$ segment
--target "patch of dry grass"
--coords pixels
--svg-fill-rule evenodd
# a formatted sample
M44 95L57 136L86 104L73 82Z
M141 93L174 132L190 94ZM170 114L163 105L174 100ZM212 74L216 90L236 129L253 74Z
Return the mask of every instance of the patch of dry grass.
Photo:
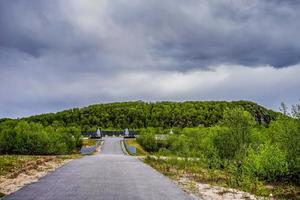
M32 156L14 155L3 155L1 156L0 157L0 175L6 175L9 173L15 173L22 170L25 166L32 165L32 164L37 162L38 163L40 162L39 157L40 156Z
M82 142L82 146L87 146L85 147L92 146L93 146L97 144L98 140L94 139L83 139Z
M17 190L22 187L26 184L36 181L41 177L45 175L49 172L52 171L71 160L76 158L83 157L80 155L73 155L51 156L42 156L20 155L0 155L0 197L5 194L9 194Z
M70 155L50 156L43 156L23 155L1 155L0 158L0 176L8 176L12 178L16 177L19 174L25 171L38 168L39 166L43 165L48 162L56 162L58 163L63 161L64 160L73 159L81 157L81 155L73 154L75 155Z

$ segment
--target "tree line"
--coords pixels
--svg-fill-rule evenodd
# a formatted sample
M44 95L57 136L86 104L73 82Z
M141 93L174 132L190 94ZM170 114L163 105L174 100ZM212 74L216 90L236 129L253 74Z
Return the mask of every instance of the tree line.
M41 123L44 126L54 125L55 126L78 126L83 132L94 131L97 127L105 129L122 129L126 128L135 129L150 127L160 127L164 128L177 127L189 127L202 126L209 127L219 122L223 117L223 112L227 109L242 108L250 113L258 123L266 125L268 124L277 117L278 113L267 109L255 103L247 101L235 101L231 102L219 101L174 102L162 102L150 103L139 101L135 102L126 102L102 104L93 105L83 108L75 108L56 113L51 113L38 115L22 119L31 122Z
M228 102L222 101L216 102L212 101L206 102L166 102L148 103L139 101L137 102L130 102L114 103L93 105L83 108L76 108L56 113L43 114L20 119L0 119L0 154L65 154L70 153L81 146L81 132L95 131L98 127L106 130L113 129L121 130L127 128L138 130L142 128L153 127L159 127L163 130L172 127L176 127L180 128L187 127L199 127L197 126L210 127L222 121L224 111L239 108L249 111L257 123L263 125L268 125L271 121L277 117L278 113L272 111L264 108L252 102L244 101Z

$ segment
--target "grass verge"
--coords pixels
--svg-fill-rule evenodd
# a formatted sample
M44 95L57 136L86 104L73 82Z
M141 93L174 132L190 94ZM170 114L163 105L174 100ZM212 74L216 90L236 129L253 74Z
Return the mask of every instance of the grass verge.
M73 159L81 157L81 155L77 154L71 154L73 155L69 155L49 156L42 156L22 155L1 155L0 158L0 176L4 176L8 174L14 174L11 176L16 176L24 171L24 170L31 169L35 168L47 162L52 161L58 162L69 159Z
M136 148L136 156L144 156L148 155L148 152L144 150L142 146L138 143L137 143L136 139L127 139L123 141L127 143L127 145L132 146Z
M73 159L78 158L83 156L75 153L71 155L48 156L26 155L0 155L0 196L7 195L11 193L16 191L22 187L27 184L35 181L44 176L51 171L52 171Z

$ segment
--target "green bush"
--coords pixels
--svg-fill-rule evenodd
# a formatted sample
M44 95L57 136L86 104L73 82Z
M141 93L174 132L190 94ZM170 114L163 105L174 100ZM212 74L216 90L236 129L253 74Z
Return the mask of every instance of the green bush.
M281 150L279 148L277 145L266 144L262 146L256 151L251 148L249 148L247 158L246 156L242 164L243 173L269 181L275 181L285 176L288 172L288 164L285 153Z
M159 150L158 147L155 136L155 131L154 133L152 129L143 129L145 130L141 130L139 136L137 138L137 142L147 151L154 152Z
M269 137L272 143L274 143L278 145L282 150L286 152L287 158L289 165L289 169L291 178L299 182L300 178L300 124L300 119L297 119L285 117L282 117L275 121L270 124L269 133Z
M173 152L179 156L188 157L192 152L191 153L191 148L189 147L190 143L187 136L183 135L172 135L167 138L168 149Z
M222 125L226 129L220 129L214 139L214 144L219 153L220 159L233 159L237 153L244 153L247 146L251 141L251 131L255 124L254 118L247 112L243 110L239 109L232 110L226 110L224 113L224 119Z
M47 146L49 143L47 133L43 130L43 126L39 124L31 123L30 124L26 122L22 121L17 124L17 125L14 129L14 130L16 134L14 151L18 154L47 154Z
M10 129L2 129L0 133L0 154L2 153L6 153L10 152L11 153L16 153L14 152L15 144L16 132L14 130Z

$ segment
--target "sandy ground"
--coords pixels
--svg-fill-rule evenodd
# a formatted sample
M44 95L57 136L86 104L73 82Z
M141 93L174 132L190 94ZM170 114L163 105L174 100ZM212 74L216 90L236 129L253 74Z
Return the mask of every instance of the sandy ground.
M19 171L15 171L4 176L0 176L0 192L7 195L16 191L25 185L33 182L38 181L38 179L44 176L48 173L65 164L72 160L73 159L61 160L63 159L58 159L54 157L47 157L39 159L36 161L32 161L27 163L26 166Z
M183 176L178 179L174 182L187 192L192 194L197 198L203 200L203 199L208 200L256 200L271 199L273 198L268 198L258 197L246 192L241 191L234 189L217 186L214 186L207 184L196 182L184 176Z

